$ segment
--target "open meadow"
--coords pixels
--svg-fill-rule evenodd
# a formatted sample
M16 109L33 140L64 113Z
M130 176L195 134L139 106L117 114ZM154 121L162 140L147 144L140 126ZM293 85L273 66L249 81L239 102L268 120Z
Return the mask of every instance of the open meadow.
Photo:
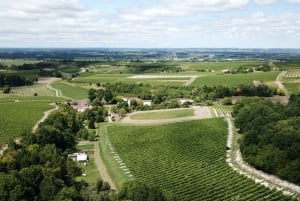
M245 200L249 201L260 200L293 200L289 197L285 197L282 193L275 190L270 190L238 174L230 168L226 162L226 154L227 124L221 117L216 119L200 120L156 126L132 126L120 125L108 126L106 131L106 126L99 127L102 131L100 138L104 158L109 159L108 168L114 172L113 178L119 183L132 178L142 181L152 186L159 186L165 191L171 191L181 200Z

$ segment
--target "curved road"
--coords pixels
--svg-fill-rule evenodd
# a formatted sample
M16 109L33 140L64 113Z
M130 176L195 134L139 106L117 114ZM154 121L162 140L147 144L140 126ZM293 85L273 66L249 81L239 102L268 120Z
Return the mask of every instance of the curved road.
M251 166L246 163L242 158L242 156L238 145L234 145L233 139L234 131L234 125L232 120L231 117L226 117L226 120L228 124L228 134L227 147L231 148L228 150L226 155L227 159L226 160L230 167L231 167L240 174L244 175L249 178L253 180L257 183L259 183L271 189L275 188L283 192L283 194L289 195L293 195L297 197L300 197L300 186L298 186L294 184L287 181L281 179L273 175L268 174L262 171L258 170Z

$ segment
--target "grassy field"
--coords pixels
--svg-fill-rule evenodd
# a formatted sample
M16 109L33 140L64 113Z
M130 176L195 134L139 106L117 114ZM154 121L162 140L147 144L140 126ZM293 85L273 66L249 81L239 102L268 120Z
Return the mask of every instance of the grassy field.
M270 190L238 174L229 167L225 160L226 156L227 123L222 119L209 119L211 120L194 121L158 126L126 126L118 125L108 127L108 133L109 139L114 149L114 154L118 154L135 179L140 180L152 186L159 186L166 191L172 191L181 201L200 200L245 200L249 201L260 200L291 200L290 198L283 196L281 192ZM120 167L118 172L123 172ZM114 172L118 170L114 167ZM107 164L110 170L110 164Z
M98 126L100 138L99 142L100 146L100 153L103 160L111 177L115 183L118 189L121 189L123 183L129 180L130 178L121 171L119 164L113 157L115 157L114 153L114 149L111 145L108 136L108 132L107 132L109 125L105 123L103 123Z
M0 103L0 112L1 110L0 117L0 144L5 144L19 136L24 132L30 131L35 123L43 116L43 112L52 108L53 107L49 105L50 101L30 101L26 102L12 102Z
M39 61L32 59L1 59L0 62L1 63L8 66L15 65L31 64L39 62Z
M86 73L88 74L84 74L79 77L75 78L74 80L75 84L77 82L89 83L108 82L119 82L123 80L125 78L134 75L132 74L128 74L110 73L106 73L108 74L102 73Z
M42 102L61 102L65 101L65 99L60 97L50 96L22 96L10 94L0 94L0 103L17 102L31 102L35 101Z
M77 149L81 151L83 151L87 153L89 158L89 161L85 167L83 163L78 163L78 164L82 169L84 174L86 174L86 176L80 176L76 178L78 181L83 180L90 184L95 184L100 178L100 176L96 165L94 159L94 145L92 141L92 144L86 145L77 145Z
M129 117L132 119L137 120L151 120L168 119L184 117L194 116L194 109L184 109L182 110L164 111L150 112L135 114Z
M277 76L280 72L264 72L266 73L260 72L262 73L257 73L237 74L225 74L206 76L197 78L192 84L192 86L214 85L221 85L231 87L236 86L242 84L252 84L254 79L255 80L262 82L273 81L276 81L275 80Z
M299 81L300 79L298 78L284 77L282 81L283 81L284 86L285 86L289 93L290 94L296 93L300 93L300 81Z
M76 67L63 67L65 68L60 68L59 71L66 73L76 73L80 71L80 68Z
M77 85L71 83L61 82L55 82L51 84L54 88L61 90L63 96L65 96L74 99L87 99L88 97L88 89L81 87Z

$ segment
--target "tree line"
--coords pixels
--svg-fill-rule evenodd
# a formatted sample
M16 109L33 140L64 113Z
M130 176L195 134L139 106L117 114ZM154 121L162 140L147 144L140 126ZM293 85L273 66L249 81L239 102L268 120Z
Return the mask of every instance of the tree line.
M239 102L234 106L233 113L236 125L240 130L243 136L240 142L241 151L245 160L250 164L259 169L271 174L274 174L293 183L300 184L300 176L299 172L300 168L300 110L300 94L296 95L291 95L289 102L286 106L279 104L274 104L269 101L258 99L247 99Z

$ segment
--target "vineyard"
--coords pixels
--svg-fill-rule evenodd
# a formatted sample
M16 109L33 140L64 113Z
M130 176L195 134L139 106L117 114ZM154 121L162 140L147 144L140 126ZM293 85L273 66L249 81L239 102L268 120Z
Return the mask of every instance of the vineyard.
M38 96L55 96L55 91L51 89L45 84L36 84L31 86L17 87L13 88L11 93L16 95L29 96L34 96L36 94Z
M224 117L231 116L232 108L230 107L220 106L216 106L212 108L214 113L216 117Z
M227 74L215 75L200 77L195 80L192 84L192 86L214 85L218 86L219 85L231 87L237 86L241 84L253 84L253 80L255 80L259 81L263 83L269 81L274 81L279 73L280 72L263 72L265 73L260 72L262 73L257 73L237 74Z
M63 96L66 97L74 99L86 99L88 95L88 89L84 88L74 84L63 82L55 82L50 85L53 87L59 91L60 91Z
M135 179L140 180L152 186L159 186L166 191L171 191L181 200L245 200L249 201L253 200L294 200L290 197L285 196L280 192L275 190L271 190L235 172L226 162L226 154L227 124L222 118L186 122L157 126L131 126L117 125L108 127L108 138L105 139L106 145L111 148L111 153L117 155L115 158L121 161L126 167L130 173Z
M32 101L28 102L8 102L0 104L0 112L1 110L0 119L0 144L5 144L19 136L23 133L31 130L34 124L43 116L43 112L52 108L53 107L49 105L50 101Z
M291 70L287 72L285 76L286 77L299 78L300 76L300 70Z

